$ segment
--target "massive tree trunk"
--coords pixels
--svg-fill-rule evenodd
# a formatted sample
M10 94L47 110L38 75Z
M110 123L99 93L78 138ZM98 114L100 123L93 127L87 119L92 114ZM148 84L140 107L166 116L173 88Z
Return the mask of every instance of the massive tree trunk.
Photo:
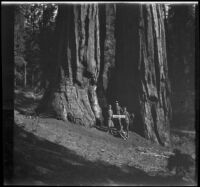
M170 89L168 77L163 10L161 5L147 5L125 6L109 4L102 6L95 4L83 5L60 6L58 11L56 35L58 36L57 56L55 60L54 75L50 85L44 96L41 106L45 106L45 110L50 110L55 115L64 120L70 120L76 123L87 126L91 126L98 122L103 122L102 108L105 111L107 104L117 100L124 106L128 106L129 111L136 113L136 120L134 126L140 126L145 137L162 145L169 145L169 139L170 101L169 102Z
M101 109L99 106L96 91L100 68L100 53L99 30L99 13L98 5L91 5L63 6L60 6L58 12L56 34L58 37L57 55L54 72L55 77L52 80L49 88L44 97L42 105L55 115L64 120L70 120L76 123L87 126L93 126L97 121L101 123L102 119Z
M140 7L140 28L139 32L140 40L140 52L139 69L141 77L141 87L140 102L142 118L144 124L145 130L145 136L150 139L163 145L169 144L169 123L171 112L170 99L169 101L170 91L170 85L168 77L168 70L166 50L165 34L163 8L161 5L148 5Z

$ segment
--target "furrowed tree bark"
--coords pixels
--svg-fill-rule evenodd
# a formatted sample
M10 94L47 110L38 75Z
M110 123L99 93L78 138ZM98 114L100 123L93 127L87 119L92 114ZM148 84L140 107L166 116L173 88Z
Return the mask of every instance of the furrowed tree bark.
M58 12L56 33L58 37L58 44L57 49L58 49L54 73L55 76L47 92L45 93L42 105L48 110L54 115L63 120L68 120L86 126L92 126L97 122L101 122L102 120L101 108L99 106L96 91L96 85L99 77L100 65L100 54L99 31L99 11L97 5L79 5L75 6L60 6Z
M69 120L85 126L92 126L97 123L103 123L103 112L107 112L107 103L111 104L113 101L118 100L121 106L128 106L129 111L135 113L137 119L133 127L140 126L145 137L161 145L169 145L170 141L169 134L169 126L171 114L170 97L170 83L168 77L168 70L166 50L164 19L162 5L137 5L133 7L119 6L112 4L107 4L102 6L95 4L81 5L60 6L58 11L56 35L58 43L57 47L57 56L55 60L55 65L52 74L53 76L49 87L44 96L40 106L45 106L45 111L54 115L63 120Z
M169 145L170 143L169 127L171 116L171 107L169 98L171 90L170 89L170 84L168 76L168 70L166 50L164 18L162 5L146 5L144 6L140 6L140 23L139 27L140 49L140 57L139 61L140 81L141 79L140 88L140 102L142 121L144 125L145 133L145 137L149 139L162 145Z
M116 45L115 32L115 28L116 10L116 5L107 5L105 6L106 18L106 36L104 46L104 66L102 75L103 79L103 86L104 90L107 90L108 86L108 82L110 78L110 69L115 67L115 49Z

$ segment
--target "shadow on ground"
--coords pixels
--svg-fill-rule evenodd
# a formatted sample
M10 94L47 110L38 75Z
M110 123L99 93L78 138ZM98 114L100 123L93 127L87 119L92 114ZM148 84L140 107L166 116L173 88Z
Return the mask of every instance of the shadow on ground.
M101 161L94 162L88 161L85 158L78 155L74 152L64 147L59 145L40 138L26 131L22 128L14 124L14 145L13 149L14 161L13 175L12 184L35 184L58 185L161 185L181 185L185 184L180 179L173 177L148 176L147 173L133 167L128 167L120 168L106 163Z

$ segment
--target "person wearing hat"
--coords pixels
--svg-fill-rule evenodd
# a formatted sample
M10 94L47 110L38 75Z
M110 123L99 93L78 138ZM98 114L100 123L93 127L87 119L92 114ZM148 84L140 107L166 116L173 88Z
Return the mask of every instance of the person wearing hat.
M128 112L126 107L124 107L123 114L124 116L125 114L124 124L125 122L125 129L127 133L127 138L128 136L129 128L130 120L130 116Z

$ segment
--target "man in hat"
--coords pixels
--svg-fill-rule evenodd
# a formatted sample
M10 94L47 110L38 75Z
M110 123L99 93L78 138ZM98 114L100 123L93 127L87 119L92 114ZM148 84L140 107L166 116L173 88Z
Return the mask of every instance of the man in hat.
M128 136L129 128L130 120L130 116L128 112L126 107L124 107L123 114L124 116L125 114L124 124L125 122L125 129L127 133L127 138Z

